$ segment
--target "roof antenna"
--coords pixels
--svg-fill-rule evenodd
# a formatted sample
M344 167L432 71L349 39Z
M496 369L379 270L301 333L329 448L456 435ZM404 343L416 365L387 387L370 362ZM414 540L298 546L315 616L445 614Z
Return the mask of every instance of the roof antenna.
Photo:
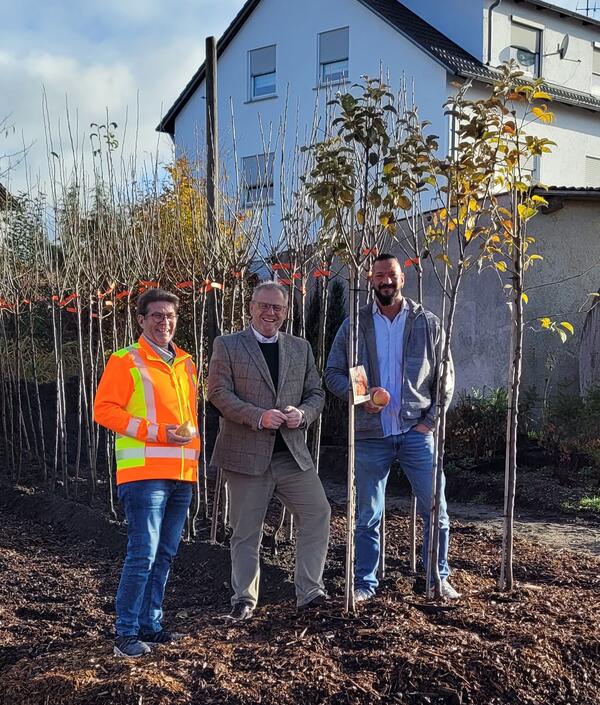
M578 3L576 7L576 11L585 13L589 17L593 18L595 14L600 8L595 2L592 8L591 5L590 0L585 0L584 2Z

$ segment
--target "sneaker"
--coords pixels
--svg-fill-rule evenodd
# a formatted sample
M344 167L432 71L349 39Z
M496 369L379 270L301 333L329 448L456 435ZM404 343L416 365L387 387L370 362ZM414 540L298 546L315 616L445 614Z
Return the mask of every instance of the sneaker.
M146 644L169 644L180 640L186 635L174 632L170 632L162 628L159 632L150 632L148 633L140 632L138 639Z
M225 615L225 618L228 622L233 623L249 620L252 617L254 609L247 603L241 602L233 605L231 612L227 615Z
M451 585L447 579L442 582L442 586L441 593L443 598L449 600L458 600L462 595Z
M131 658L136 658L147 654L151 651L150 647L136 636L116 636L114 643L114 648L113 652L116 657Z
M355 603L363 602L368 600L374 597L374 593L371 593L368 589L364 588L357 588L354 593L354 597Z
M298 611L303 611L310 610L327 606L329 601L327 596L321 593L316 596L311 600L309 602L299 606L297 608Z

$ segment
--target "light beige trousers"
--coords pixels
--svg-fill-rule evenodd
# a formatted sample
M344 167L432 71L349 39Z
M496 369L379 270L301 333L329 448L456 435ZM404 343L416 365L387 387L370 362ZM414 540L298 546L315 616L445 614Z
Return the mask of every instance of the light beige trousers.
M232 569L231 583L233 591L232 604L243 602L254 608L258 600L260 573L259 555L265 515L271 499L274 494L293 515L297 531L295 581L297 605L302 606L325 592L322 578L328 545L331 509L320 480L314 469L302 471L289 452L275 453L268 468L262 475L254 476L229 471L225 471L230 497L230 522L233 533L230 541Z

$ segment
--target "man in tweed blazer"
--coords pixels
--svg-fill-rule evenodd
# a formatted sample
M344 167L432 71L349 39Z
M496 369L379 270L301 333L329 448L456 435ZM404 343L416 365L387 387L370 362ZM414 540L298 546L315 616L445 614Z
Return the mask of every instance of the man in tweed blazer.
M223 415L211 462L224 470L230 494L232 585L233 590L231 620L238 621L250 618L258 600L259 576L259 552L265 515L272 496L277 496L295 518L297 534L295 582L298 609L314 607L324 603L325 593L322 578L329 536L330 507L306 444L305 430L322 412L324 396L310 346L305 340L278 331L286 318L288 302L287 289L274 282L263 282L255 288L250 306L251 326L242 332L216 338L209 367L208 398Z

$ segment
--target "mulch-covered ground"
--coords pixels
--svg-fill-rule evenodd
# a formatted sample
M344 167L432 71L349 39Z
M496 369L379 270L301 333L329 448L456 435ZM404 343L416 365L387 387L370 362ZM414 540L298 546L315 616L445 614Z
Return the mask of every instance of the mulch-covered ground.
M261 604L253 619L241 626L225 627L220 617L228 608L229 561L227 548L200 540L183 546L174 568L166 606L168 625L189 635L176 645L155 648L150 656L127 662L112 657L113 598L118 580L122 537L117 526L85 519L67 507L45 511L46 502L31 497L29 518L24 518L24 503L0 511L0 705L155 705L227 703L277 705L359 703L566 705L598 705L600 701L600 560L587 555L552 551L521 541L516 548L518 589L509 596L495 591L500 538L472 526L453 526L452 547L453 583L464 595L457 605L429 605L413 589L413 579L407 568L407 520L393 514L388 521L388 575L377 598L361 606L355 616L344 616L341 603L344 553L342 513L336 508L326 579L332 598L331 606L319 612L297 614L293 603L292 552L288 546L275 557L265 550ZM47 515L54 525L44 524L36 514Z

